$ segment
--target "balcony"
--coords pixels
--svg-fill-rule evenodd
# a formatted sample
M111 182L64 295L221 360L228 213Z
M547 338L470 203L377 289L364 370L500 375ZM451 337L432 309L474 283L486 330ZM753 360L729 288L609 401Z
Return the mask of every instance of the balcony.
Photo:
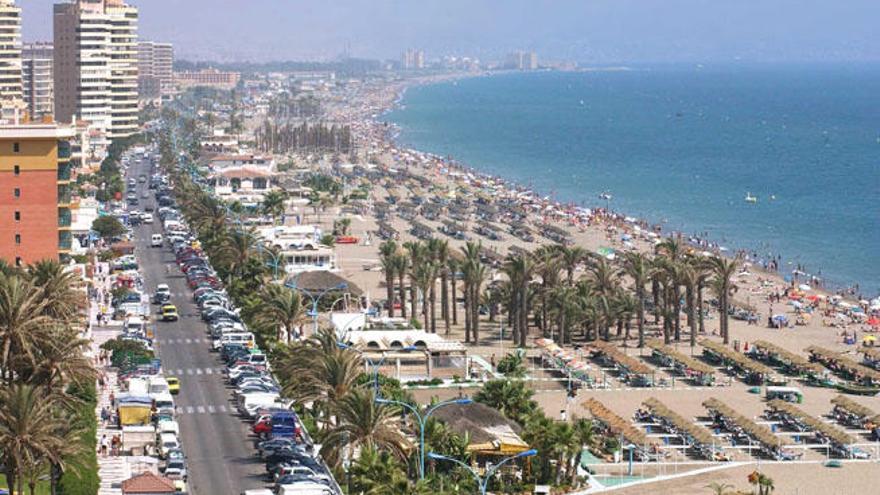
M66 228L70 228L72 224L72 215L69 208L58 208L58 227L63 229Z
M72 248L72 234L68 231L59 231L58 240L58 247L59 251L70 251Z
M70 158L71 154L71 147L69 141L58 141L58 157L59 161L66 160Z
M72 200L72 189L67 185L63 184L58 186L57 192L58 204L61 205L69 205Z
M67 182L72 179L72 175L73 167L71 163L68 162L59 164L57 168L57 182Z

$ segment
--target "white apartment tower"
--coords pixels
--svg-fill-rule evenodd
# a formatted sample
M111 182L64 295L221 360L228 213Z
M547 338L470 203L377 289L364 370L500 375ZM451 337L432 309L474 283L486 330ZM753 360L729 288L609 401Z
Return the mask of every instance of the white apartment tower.
M75 116L106 130L109 140L124 138L138 132L138 92L137 35L138 11L136 7L125 4L123 0L73 0L69 3L56 4L54 10L54 36L55 118L59 121L69 121Z
M26 110L33 120L38 120L45 116L52 116L54 111L53 44L44 42L24 44L22 48L22 63L23 97Z
M21 8L16 5L15 0L0 0L0 106L4 118L12 117L15 113L15 109L24 109L22 81L21 36Z
M164 43L149 41L140 41L138 47L139 91L141 100L152 100L160 98L173 92L173 45L169 43Z

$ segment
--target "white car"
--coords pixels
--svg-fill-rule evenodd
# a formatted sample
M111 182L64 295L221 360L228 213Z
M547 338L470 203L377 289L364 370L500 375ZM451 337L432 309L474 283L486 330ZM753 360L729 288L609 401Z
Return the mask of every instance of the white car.
M144 213L142 214L141 215L141 221L145 224L152 224L153 222L153 218L152 214L148 213Z
M160 458L165 459L170 451L180 449L180 443L176 435L172 433L163 433L159 435L158 448Z
M162 247L163 245L163 238L161 234L153 234L151 237L151 247Z

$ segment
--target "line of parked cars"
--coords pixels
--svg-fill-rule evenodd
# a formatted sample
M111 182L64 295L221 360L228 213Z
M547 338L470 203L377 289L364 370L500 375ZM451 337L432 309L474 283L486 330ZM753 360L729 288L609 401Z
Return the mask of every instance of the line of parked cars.
M280 385L272 374L267 356L258 348L253 334L242 320L238 310L228 296L221 281L177 210L168 203L157 211L165 229L165 238L192 292L192 296L212 341L212 350L216 351L225 366L225 376L232 393L233 405L244 419L251 422L259 454L266 463L267 477L272 483L272 489L248 490L245 495L340 495L341 491L322 460L296 413L291 410L291 402L282 398ZM160 184L157 188L157 197L164 190Z

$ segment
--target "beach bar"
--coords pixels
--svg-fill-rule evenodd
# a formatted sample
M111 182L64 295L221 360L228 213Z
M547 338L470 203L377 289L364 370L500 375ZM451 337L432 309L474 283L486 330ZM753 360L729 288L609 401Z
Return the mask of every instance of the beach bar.
M646 346L651 349L653 358L663 366L670 367L678 375L691 379L695 384L703 386L712 386L715 382L715 369L691 357L681 353L672 347L664 344L661 340L651 340L646 342Z
M781 385L787 383L787 379L779 375L772 369L762 364L748 358L742 353L735 351L720 343L707 339L701 339L700 344L703 348L703 355L710 363L717 363L729 370L731 370L748 384L759 385L768 384Z

